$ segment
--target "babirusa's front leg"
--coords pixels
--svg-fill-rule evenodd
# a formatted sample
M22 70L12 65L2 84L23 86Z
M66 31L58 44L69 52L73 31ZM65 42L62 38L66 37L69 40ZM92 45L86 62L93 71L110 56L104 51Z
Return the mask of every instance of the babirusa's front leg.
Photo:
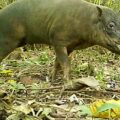
M63 79L65 80L69 80L69 78L70 66L69 62L67 48L65 47L55 46L55 49L57 60L59 63L63 71Z

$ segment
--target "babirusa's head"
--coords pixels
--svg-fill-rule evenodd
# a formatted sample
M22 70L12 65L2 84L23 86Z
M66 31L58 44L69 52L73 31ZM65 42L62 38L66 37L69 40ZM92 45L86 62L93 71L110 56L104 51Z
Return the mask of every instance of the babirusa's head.
M97 6L96 9L98 13L98 15L97 30L94 32L94 36L96 40L96 43L95 44L102 46L108 49L112 52L119 54L120 54L120 18L118 12L116 12L110 9L111 8Z

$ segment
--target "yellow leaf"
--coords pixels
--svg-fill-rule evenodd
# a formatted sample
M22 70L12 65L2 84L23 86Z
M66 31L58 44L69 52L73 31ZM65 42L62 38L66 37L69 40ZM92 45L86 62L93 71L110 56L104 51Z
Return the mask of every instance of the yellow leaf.
M107 100L109 101L103 100L99 100L93 103L89 106L91 110L92 114L93 117L106 118L120 118L120 100L115 101L117 100ZM113 106L116 106L112 108L108 107L111 109L106 109L105 111L99 112L98 109L104 105L107 104L108 106L113 104ZM118 108L117 106L118 104Z
M7 80L7 83L16 83L16 80L10 79L11 80Z
M0 76L4 77L6 76L9 77L7 76L12 76L13 75L13 71L11 70L1 70L0 72Z

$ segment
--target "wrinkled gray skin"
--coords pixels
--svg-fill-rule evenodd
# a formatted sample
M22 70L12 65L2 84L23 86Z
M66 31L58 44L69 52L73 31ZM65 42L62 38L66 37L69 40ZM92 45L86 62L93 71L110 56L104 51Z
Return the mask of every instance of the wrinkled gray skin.
M104 47L115 53L120 54L120 19L119 21L117 13L106 7L94 5L94 4L86 2L82 0L18 0L18 1L8 6L0 11L0 61L7 55L11 52L16 48L22 46L26 44L31 44L36 43L52 45L54 47L56 54L55 68L52 79L55 79L57 69L60 64L63 70L63 76L65 80L69 80L69 71L70 67L69 63L68 56L73 50L78 49L83 49L95 45L99 45Z

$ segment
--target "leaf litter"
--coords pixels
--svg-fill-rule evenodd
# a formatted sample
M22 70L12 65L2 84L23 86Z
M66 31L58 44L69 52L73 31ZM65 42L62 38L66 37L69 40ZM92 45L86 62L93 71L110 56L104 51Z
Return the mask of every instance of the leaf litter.
M50 47L51 51L46 45L38 50L31 51L33 50L24 51L24 52L19 49L10 54L2 63L0 67L1 68L0 75L0 102L1 100L0 107L0 116L1 120L38 120L47 119L51 120L62 119L76 119L74 120L80 119L84 119L88 120L92 118L92 114L90 111L89 107L86 106L100 99L107 99L105 100L114 99L119 99L120 94L119 91L119 84L120 68L119 57L106 50L95 46L95 47L84 50L78 51L74 51L70 57L71 59L71 67L72 65L70 76L72 80L64 85L63 84L62 76L61 71L58 73L57 78L53 83L50 82L52 73L55 56L54 51ZM113 81L115 81L114 85L116 89L112 88L113 84ZM18 51L20 57L16 57ZM109 87L107 86L109 82Z

